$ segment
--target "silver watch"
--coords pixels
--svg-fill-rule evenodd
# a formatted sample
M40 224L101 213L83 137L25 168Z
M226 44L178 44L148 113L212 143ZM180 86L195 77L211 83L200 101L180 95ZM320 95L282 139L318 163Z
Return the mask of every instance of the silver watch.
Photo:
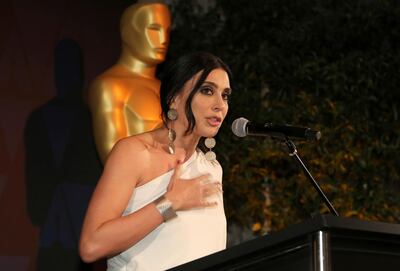
M158 211L159 211L163 218L164 222L166 222L176 217L177 217L177 215L175 211L172 207L172 202L167 199L167 198L163 195L156 200L154 202Z

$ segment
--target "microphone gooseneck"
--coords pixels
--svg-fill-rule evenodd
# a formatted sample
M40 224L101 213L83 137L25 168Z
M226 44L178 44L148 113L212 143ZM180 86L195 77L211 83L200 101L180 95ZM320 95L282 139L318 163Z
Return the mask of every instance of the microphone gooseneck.
M274 125L269 123L263 124L254 124L248 120L242 117L233 121L231 129L234 134L239 137L244 137L248 135L259 136L267 136L280 139L287 144L289 155L295 158L302 168L304 172L332 214L336 216L340 216L335 209L307 168L298 155L296 147L290 138L298 138L308 140L318 140L322 137L320 131L315 131L305 127L297 127L289 125Z

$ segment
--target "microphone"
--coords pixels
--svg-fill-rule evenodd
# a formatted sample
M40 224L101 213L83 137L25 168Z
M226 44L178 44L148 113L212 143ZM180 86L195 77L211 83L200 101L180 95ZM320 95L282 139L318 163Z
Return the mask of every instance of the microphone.
M260 124L253 123L246 119L241 117L237 119L233 122L231 127L232 131L236 136L240 137L244 137L248 135L253 136L268 136L273 138L284 139L289 138L309 140L319 140L321 137L321 133L318 131L312 130L309 128L303 127L299 127L288 125L275 125L270 123Z

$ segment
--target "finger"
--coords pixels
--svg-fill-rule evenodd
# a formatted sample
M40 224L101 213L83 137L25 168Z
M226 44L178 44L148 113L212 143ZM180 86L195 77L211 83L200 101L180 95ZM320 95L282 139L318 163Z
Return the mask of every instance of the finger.
M203 187L202 194L204 198L209 197L218 194L222 193L222 189L220 184L218 183L211 183L206 186Z
M209 202L211 201L203 201L203 207L213 207L217 205L218 203L214 201Z
M211 182L211 177L213 177L209 174L204 174L206 175L201 175L193 179L194 180L202 184L207 184Z

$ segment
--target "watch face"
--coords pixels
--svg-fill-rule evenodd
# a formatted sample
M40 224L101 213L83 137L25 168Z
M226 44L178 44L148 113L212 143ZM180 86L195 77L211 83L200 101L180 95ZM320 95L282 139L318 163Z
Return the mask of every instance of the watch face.
M161 203L160 208L162 211L166 211L168 209L172 207L172 203L170 201L166 200L165 201Z
M170 201L163 196L163 198L162 196L157 204L156 202L156 207L162 216L165 222L177 216L175 211L173 210L171 201Z

